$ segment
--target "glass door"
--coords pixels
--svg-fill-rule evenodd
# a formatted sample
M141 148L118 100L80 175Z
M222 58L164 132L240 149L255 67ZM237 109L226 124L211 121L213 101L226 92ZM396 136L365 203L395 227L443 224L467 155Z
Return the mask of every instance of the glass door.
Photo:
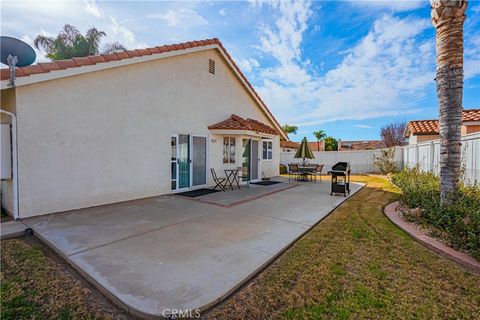
M253 181L258 179L259 177L258 173L259 173L258 167L259 165L259 145L258 140L251 140L251 180Z
M250 169L251 149L251 140L249 139L243 139L242 146L242 181L250 181Z
M178 139L178 135L172 135L171 138L171 190L176 190L177 188L177 171L178 173L177 166L177 151Z
M177 156L178 170L178 182L177 189L182 189L190 187L190 135L180 134L178 136L178 152Z
M204 136L193 136L192 139L192 186L201 186L207 184L207 138Z

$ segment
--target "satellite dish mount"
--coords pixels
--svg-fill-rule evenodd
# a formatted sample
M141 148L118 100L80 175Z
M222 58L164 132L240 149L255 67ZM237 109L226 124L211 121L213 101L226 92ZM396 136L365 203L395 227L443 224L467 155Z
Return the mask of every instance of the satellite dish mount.
M4 64L8 65L10 72L10 76L8 86L11 87L15 87L16 67L25 67L32 64L36 58L35 50L26 43L18 39L12 37L4 36L0 36L0 61Z
M15 86L16 69L16 65L18 61L18 60L17 56L13 56L9 54L7 58L7 62L10 70L10 76L8 86L13 87Z

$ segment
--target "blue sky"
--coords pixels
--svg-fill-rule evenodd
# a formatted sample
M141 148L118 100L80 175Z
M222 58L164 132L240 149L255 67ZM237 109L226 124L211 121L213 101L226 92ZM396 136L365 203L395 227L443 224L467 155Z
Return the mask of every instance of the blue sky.
M1 34L18 37L31 44L37 34L54 35L67 23L77 26L83 33L92 25L108 33L105 42L118 41L130 48L136 48L215 37L220 39L281 123L295 124L300 130L291 140L298 140L305 136L313 141L312 132L319 129L326 131L328 135L345 140L378 139L380 127L393 121L436 118L438 113L435 86L435 32L430 20L429 1L312 1L296 2L280 1L208 1L204 2L126 1L69 1L65 2L25 1L1 1ZM465 26L465 64L464 107L469 108L480 108L480 1L470 1ZM42 52L38 52L39 59L44 60Z

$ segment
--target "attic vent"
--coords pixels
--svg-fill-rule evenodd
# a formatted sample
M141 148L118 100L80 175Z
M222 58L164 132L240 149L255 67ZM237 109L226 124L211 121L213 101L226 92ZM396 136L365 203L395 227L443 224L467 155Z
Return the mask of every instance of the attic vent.
M215 61L211 59L209 59L209 71L211 74L215 74Z

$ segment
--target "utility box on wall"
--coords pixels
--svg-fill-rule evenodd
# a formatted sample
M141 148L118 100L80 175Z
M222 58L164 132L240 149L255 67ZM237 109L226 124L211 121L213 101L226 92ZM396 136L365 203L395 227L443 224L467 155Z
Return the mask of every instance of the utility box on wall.
M12 179L12 159L11 132L11 128L10 124L4 124L0 124L1 128L0 134L1 146L0 152L1 172L1 180L8 179Z

